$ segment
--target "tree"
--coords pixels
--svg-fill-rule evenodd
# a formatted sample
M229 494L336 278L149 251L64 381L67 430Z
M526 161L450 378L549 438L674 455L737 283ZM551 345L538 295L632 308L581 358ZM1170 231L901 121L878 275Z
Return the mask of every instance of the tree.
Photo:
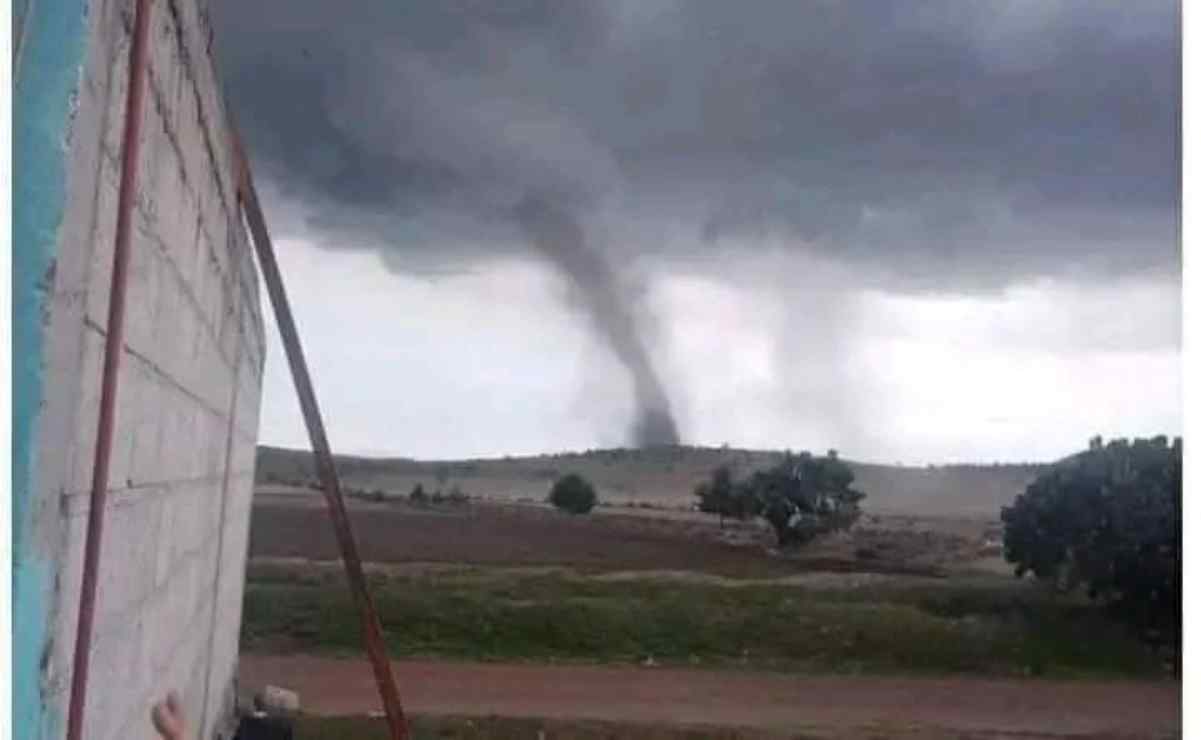
M1169 446L1166 436L1149 439L1113 440L1105 445L1099 436L1089 440L1088 450L1069 457L1042 474L1002 512L1005 556L1019 577L1029 573L1064 590L1085 586L1090 598L1109 606L1115 615L1156 645L1179 648L1181 621L1181 552L1182 444L1179 437Z
M779 546L790 547L805 544L821 534L849 528L860 516L859 503L866 495L850 486L855 476L848 466L838 458L836 451L830 450L825 457L816 457L805 451L796 456L786 452L782 461L771 468L756 472L743 484L752 498L754 510L770 524L775 532Z
M558 509L574 514L585 514L591 511L597 503L597 496L592 484L578 474L572 473L559 478L552 487L547 500Z
M768 469L757 471L744 481L734 483L728 469L720 468L714 471L712 480L698 487L696 494L702 511L740 518L759 515L773 527L779 547L791 547L805 544L821 534L850 527L860 516L859 503L866 495L850 486L855 477L849 467L832 450L824 457L815 457L806 451L796 455L787 452L780 462Z
M701 512L716 514L719 516L719 527L724 527L724 519L728 517L741 520L754 515L753 499L744 488L736 485L730 467L723 465L714 470L709 481L699 484L694 490L694 494L699 499L698 507Z

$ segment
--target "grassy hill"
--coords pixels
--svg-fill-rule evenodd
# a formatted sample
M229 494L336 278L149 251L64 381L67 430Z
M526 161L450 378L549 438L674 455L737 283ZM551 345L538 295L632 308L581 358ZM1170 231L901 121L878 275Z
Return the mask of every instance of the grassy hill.
M603 501L613 503L644 502L668 506L684 506L692 503L692 489L718 465L732 465L739 474L772 464L782 453L741 449L678 446L643 449L612 449L550 455L445 461L425 461L403 458L337 457L337 466L346 486L357 489L380 490L393 495L405 495L419 482L428 490L458 488L469 495L500 499L543 499L555 477L574 471L590 479L597 487ZM1042 465L956 465L917 467L848 462L856 475L856 486L867 492L866 510L920 516L994 516L1042 469ZM259 446L257 458L257 480L262 484L305 484L316 479L310 451Z

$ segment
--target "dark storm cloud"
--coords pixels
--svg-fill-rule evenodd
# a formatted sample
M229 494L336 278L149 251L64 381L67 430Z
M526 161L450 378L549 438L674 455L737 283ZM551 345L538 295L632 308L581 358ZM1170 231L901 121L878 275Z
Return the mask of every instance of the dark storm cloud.
M469 259L482 250L529 249L511 209L530 193L570 204L586 222L605 214L628 238L606 246L610 251L656 249L636 239L641 227L666 224L694 236L697 249L719 241L781 235L863 268L865 275L892 284L971 290L1037 274L1066 272L1082 277L1148 270L1172 274L1178 269L1180 8L1171 2L977 2L775 1L598 2L557 0L422 2L284 0L235 3L215 4L218 49L230 97L260 174L305 204L309 224L338 241L398 250L390 265Z
M643 443L676 439L671 402L685 410L687 392L668 399L637 317L644 307L628 288L635 253L658 272L707 272L780 306L773 402L826 438L869 447L879 418L849 357L859 334L854 297L863 289L971 294L1051 275L1074 285L1139 275L1158 291L1179 277L1180 37L1178 3L1152 0L748 0L345 0L215 0L216 46L234 111L265 191L274 229L328 247L373 248L391 271L449 274L495 256L541 257L560 271L594 328L628 370L637 408L632 436ZM1103 304L1087 326L1111 323L1114 308ZM1055 287L1056 310L1073 302Z

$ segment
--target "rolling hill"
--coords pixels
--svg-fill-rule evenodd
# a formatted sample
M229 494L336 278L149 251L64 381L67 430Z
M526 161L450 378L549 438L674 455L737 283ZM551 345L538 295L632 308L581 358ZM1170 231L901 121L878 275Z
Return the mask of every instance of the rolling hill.
M404 458L377 458L338 455L335 461L346 487L403 496L419 483L429 490L457 488L471 496L515 500L542 500L555 477L575 471L595 484L602 500L616 504L643 502L667 506L687 506L693 502L692 491L717 465L732 465L739 475L770 464L780 456L780 452L683 446L640 449L611 449L549 455L444 461L426 461ZM868 493L864 509L880 513L938 516L995 517L1044 466L1036 464L955 465L917 467L863 463L847 460L856 475L856 486ZM265 446L258 447L256 478L261 485L306 485L316 480L312 452Z

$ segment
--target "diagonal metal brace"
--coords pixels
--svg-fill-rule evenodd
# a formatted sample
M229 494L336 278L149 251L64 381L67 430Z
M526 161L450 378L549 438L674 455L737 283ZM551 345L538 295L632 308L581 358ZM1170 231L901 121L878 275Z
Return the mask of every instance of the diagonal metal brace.
M344 500L332 453L270 238L240 139L231 124L239 200L247 219L258 261L274 312L316 459L316 467L354 600L359 613L363 638L387 719L391 740L409 740L406 721L384 642L376 608L367 586Z

